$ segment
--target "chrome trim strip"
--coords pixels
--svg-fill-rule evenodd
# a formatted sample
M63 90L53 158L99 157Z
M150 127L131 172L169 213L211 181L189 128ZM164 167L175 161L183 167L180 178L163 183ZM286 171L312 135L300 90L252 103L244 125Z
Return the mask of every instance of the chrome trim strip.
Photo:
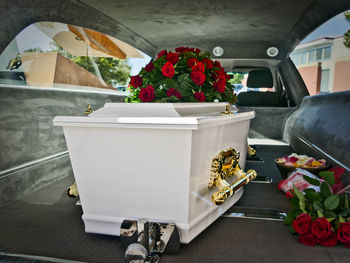
M32 161L13 167L3 171L0 171L0 179L2 179L18 172L35 167L36 166L41 165L48 162L64 157L69 155L69 153L68 151L65 151L51 155Z
M10 253L0 252L0 256L18 257L23 258L35 260L45 261L49 262L58 263L85 263L87 262L68 260L64 259L52 258L53 257L35 256L30 255L18 254Z
M247 207L233 206L221 216L223 217L244 218L251 219L268 220L279 221L283 221L286 217L286 213L280 210L272 208L267 208Z
M348 167L344 164L337 160L333 157L327 153L319 147L316 145L310 142L309 142L305 139L298 136L293 132L292 132L295 137L308 146L313 149L317 151L321 154L325 156L325 157L329 159L333 162L342 167L349 173L350 173L350 168Z
M97 88L81 86L64 87L40 87L23 85L21 85L0 84L0 88L4 88L23 89L35 90L54 91L72 92L91 93L97 94L114 95L124 97L125 97L129 94L119 91L115 90L116 91L110 91L101 89L101 91Z

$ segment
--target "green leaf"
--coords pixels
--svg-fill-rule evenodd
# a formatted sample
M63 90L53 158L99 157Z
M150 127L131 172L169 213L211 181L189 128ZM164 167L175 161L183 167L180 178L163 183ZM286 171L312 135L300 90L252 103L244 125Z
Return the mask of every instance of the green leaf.
M320 185L320 181L318 180L305 175L303 175L303 178L312 185L318 186Z
M324 209L322 203L319 201L314 201L313 203L313 207L318 211L323 213L324 211Z
M296 213L297 214L299 210L297 209L293 209L288 212L286 217L284 221L284 224L288 225L292 224L292 223L296 217Z
M334 212L330 211L326 211L324 214L324 217L328 218L326 219L331 218L329 219L333 218L333 219L337 218L337 216Z
M348 208L346 208L342 210L339 215L344 216L345 217L350 216L350 209Z
M305 213L306 213L305 208L305 202L301 200L299 202L300 209Z
M295 234L296 232L292 226L291 224L289 227L289 231L291 234Z
M327 198L328 197L332 195L332 192L329 186L326 182L322 182L320 187L321 191L321 194L325 197Z
M347 193L345 193L345 208L349 208L349 204L348 200Z
M290 202L291 206L295 208L299 208L299 199L297 197L293 197Z
M318 210L317 211L318 217L324 217L323 213Z
M296 195L299 199L300 200L304 201L304 197L303 193L298 190L297 187L296 188L294 184L293 187L293 188Z
M329 210L333 210L336 209L339 203L339 201L340 201L338 196L336 195L332 195L328 197L327 197L325 201L324 200L324 205L325 209Z
M305 193L304 197L308 200L312 202L318 200L320 200L322 198L314 189L308 188L310 189L305 189L304 192Z
M344 218L341 216L339 216L339 222L341 223L345 223L346 222Z
M319 174L319 176L323 178L330 186L334 185L335 181L334 173L333 172L325 171L321 171Z

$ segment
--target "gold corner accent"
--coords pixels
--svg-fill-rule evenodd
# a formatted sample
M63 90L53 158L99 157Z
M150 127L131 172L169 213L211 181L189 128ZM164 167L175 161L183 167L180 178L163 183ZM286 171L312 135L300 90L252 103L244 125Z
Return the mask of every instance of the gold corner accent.
M247 150L249 157L251 157L256 155L256 150L249 145L247 145Z
M87 115L93 112L93 111L90 104L88 104L87 107L86 111L85 109L85 114L87 114Z
M231 105L226 105L225 111L221 112L220 111L220 115L224 116L227 115L233 115L234 113L234 112L230 110Z
M240 153L232 148L228 148L227 150L221 151L218 155L213 158L211 166L211 171L209 183L207 188L212 188L215 186L219 190L212 195L212 202L217 205L221 205L226 200L230 197L240 188L244 185L255 179L257 175L256 171L252 170L245 172L240 168L239 163ZM225 179L233 175L237 178L231 185Z
M77 185L75 181L67 190L67 195L72 198L78 197L79 195Z

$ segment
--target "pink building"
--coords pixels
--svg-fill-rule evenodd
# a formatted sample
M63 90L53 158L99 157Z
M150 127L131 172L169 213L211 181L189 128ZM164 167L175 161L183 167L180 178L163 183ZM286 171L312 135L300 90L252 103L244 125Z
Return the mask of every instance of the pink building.
M304 43L297 46L291 55L291 58L298 69L309 91L310 95L314 95L323 92L335 92L347 90L350 90L349 78L350 74L350 49L343 44L343 36L333 38L327 37Z

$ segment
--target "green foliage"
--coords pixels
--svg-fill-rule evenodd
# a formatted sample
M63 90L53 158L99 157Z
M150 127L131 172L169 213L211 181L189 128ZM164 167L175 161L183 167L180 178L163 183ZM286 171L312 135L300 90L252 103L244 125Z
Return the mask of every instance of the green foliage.
M302 213L308 213L313 220L317 218L324 217L331 223L333 228L336 230L341 222L350 222L350 211L348 198L346 193L338 194L340 195L333 194L330 185L335 183L334 172L322 172L322 177L326 180L320 184L316 182L318 180L305 176L304 175L305 180L314 185L320 185L320 192L316 192L315 190L310 188L306 189L302 192L298 190L295 186L293 186L294 192L294 196L290 202L292 209L288 212L284 223L290 226L297 216Z
M350 48L350 30L348 30L344 35L344 44L346 47ZM345 18L349 23L350 21L350 12L348 11L344 13L345 17Z
M325 171L321 171L319 174L319 176L323 178L330 186L333 186L335 182L334 172L333 174L333 172Z
M128 80L131 68L125 60L120 60L115 58L107 57L94 57L81 56L77 57L72 57L71 60L72 61L94 74L95 74L95 70L91 60L92 58L98 67L98 69L103 79L110 84L115 87L119 85L126 85Z
M244 75L240 73L235 73L233 78L228 81L232 84L241 84L243 79L244 79Z
M319 186L320 186L320 181L318 180L305 175L303 175L303 178L312 185Z
M326 198L332 195L332 192L329 186L326 182L322 182L321 186L320 187L321 192L322 196Z

